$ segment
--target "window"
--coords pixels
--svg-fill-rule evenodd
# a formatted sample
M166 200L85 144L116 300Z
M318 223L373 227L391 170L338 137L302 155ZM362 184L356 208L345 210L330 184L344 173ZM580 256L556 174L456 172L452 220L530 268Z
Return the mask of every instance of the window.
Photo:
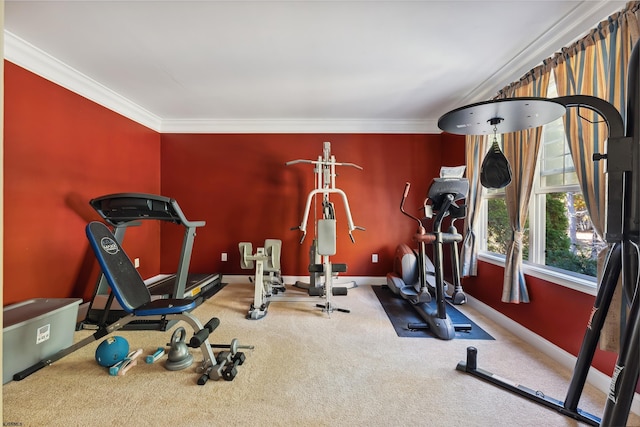
M583 290L586 286L591 293L595 287L596 265L596 254L605 244L596 234L590 222L565 135L563 120L561 118L544 126L537 168L537 177L531 198L531 202L523 240L523 257L525 272L558 283ZM504 190L485 190L483 196L482 221L484 230L480 230L482 258L503 263L511 231L508 220L504 195ZM547 97L553 98L557 96L552 75Z

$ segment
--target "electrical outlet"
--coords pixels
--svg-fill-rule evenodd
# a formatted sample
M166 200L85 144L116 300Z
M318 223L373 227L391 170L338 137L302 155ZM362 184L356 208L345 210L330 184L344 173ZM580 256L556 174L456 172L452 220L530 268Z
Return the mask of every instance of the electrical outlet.
M135 258L134 260L134 264L135 268L139 268L140 266L140 260L139 258Z
M227 255L227 253L222 253L221 256L221 261L226 262L228 258Z
M372 254L372 263L377 263L378 261L378 254Z

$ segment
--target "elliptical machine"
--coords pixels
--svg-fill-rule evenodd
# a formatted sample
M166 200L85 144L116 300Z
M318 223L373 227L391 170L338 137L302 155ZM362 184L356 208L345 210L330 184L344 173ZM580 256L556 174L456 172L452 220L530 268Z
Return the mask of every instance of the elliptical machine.
M404 204L410 189L410 183L406 183L400 206L401 212L418 223L418 228L412 239L418 243L418 252L416 253L403 244L398 246L394 263L394 272L387 274L387 285L396 294L410 302L426 323L422 324L408 324L409 329L428 329L438 338L445 340L453 340L456 331L467 331L471 329L470 324L453 324L446 311L446 302L445 285L443 270L443 244L452 244L451 252L454 288L451 298L454 304L466 304L466 296L462 288L459 271L458 243L462 241L462 235L458 233L453 221L466 215L466 205L455 203L466 198L469 186L468 180L464 178L435 178L430 188L423 205L425 219L435 217L433 221L433 232L426 232L422 219L412 215L404 210ZM451 216L452 220L447 233L441 231L442 221L447 216ZM433 244L434 265L432 264L426 254L426 244ZM435 296L434 307L430 304Z

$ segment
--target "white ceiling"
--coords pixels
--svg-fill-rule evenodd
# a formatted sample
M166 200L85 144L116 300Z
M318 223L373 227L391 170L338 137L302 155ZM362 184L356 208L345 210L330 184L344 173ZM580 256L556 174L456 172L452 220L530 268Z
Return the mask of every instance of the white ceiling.
M608 16L624 8L626 1L519 1L302 1L53 1L5 0L5 58L160 132L437 132L437 118L453 108L487 99L564 46L578 39Z

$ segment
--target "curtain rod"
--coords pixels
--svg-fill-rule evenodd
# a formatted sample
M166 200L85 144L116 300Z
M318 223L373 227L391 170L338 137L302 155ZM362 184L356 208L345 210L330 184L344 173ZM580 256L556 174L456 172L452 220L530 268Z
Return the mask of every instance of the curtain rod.
M625 8L602 21L584 37L567 47L563 48L552 56L542 61L542 64L532 69L517 81L510 84L505 87L498 92L494 99L501 98L507 93L540 78L544 74L549 72L558 65L609 35L614 27L626 21L630 24L632 40L633 45L640 37L640 28L636 14L640 8L640 1L632 1L626 4Z

